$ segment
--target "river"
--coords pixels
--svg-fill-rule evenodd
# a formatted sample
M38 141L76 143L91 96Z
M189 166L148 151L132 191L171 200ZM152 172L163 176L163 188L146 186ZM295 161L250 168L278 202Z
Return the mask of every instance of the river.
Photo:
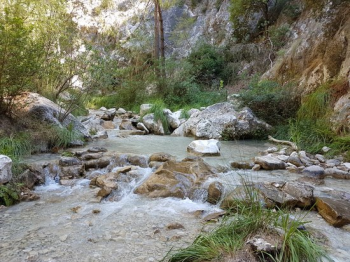
M138 185L142 180L126 188L122 199L117 202L104 201L99 204L94 197L95 191L89 187L89 180L84 179L77 181L73 187L65 187L48 180L46 184L36 188L36 193L40 195L40 200L21 203L12 207L0 210L0 262L38 261L42 262L101 261L107 262L124 261L140 262L159 261L171 250L189 245L201 231L208 226L199 217L194 215L195 211L202 210L207 214L221 210L217 207L206 203L194 202L188 199L149 199L142 196L133 194L132 189ZM111 151L122 153L131 153L147 155L158 152L166 152L175 156L180 160L187 156L186 148L192 138L163 136L137 136L121 137L119 132L110 132L108 139L91 142L88 146L102 146ZM295 216L305 216L310 222L306 227L324 234L328 239L329 251L334 261L350 261L350 233L347 227L342 229L330 227L316 212L296 212ZM237 142L221 142L221 156L204 159L213 166L228 166L231 160L248 160L267 148L271 144L254 141L239 141ZM220 174L219 179L227 185L234 186L240 184L242 177L255 181L270 181L293 180L298 176L285 171L263 172L241 172L231 171ZM333 179L326 179L326 184L316 190L321 193L336 187L345 190L349 189L348 181L341 181ZM44 154L30 157L27 162L43 162L57 158L57 155ZM149 168L140 169L144 180L153 171ZM168 226L175 223L181 224L184 228L169 230Z

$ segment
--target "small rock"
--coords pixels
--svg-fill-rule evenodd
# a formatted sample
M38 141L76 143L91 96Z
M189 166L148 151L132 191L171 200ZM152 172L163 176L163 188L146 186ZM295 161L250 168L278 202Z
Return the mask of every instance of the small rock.
M326 153L330 151L332 149L326 146L325 145L322 149L322 151Z
M276 147L270 147L265 151L268 153L274 153L278 151L278 148Z
M108 150L106 148L102 147L90 147L87 151L91 153L92 153L107 152Z
M184 226L182 224L178 223L172 223L168 225L165 227L169 230L182 229L184 229Z
M324 156L320 154L316 154L315 157L317 160L318 160L322 163L324 163L326 160Z
M272 156L269 155L265 156L255 157L255 164L259 164L263 169L268 170L286 169L286 164L282 161Z
M294 154L292 154L292 156L291 154L287 160L287 162L292 164L297 167L303 166L303 164L298 156Z
M201 156L219 156L220 154L220 143L218 140L214 139L209 139L211 140L196 140L191 142L187 148L187 152L193 153L193 154Z
M209 214L202 219L205 221L217 220L220 217L226 214L226 211L219 211L221 212L217 212Z
M317 178L322 179L325 177L325 171L322 167L314 165L312 166L307 167L301 172L305 175Z
M341 161L337 159L330 159L326 161L326 166L329 167L333 167L337 166L341 164Z
M342 164L345 166L349 171L350 169L350 163L347 162Z
M63 235L58 238L63 242L67 240L68 236L69 235Z
M254 165L252 162L239 162L233 161L235 162L231 162L230 164L232 168L243 169L252 169Z
M207 202L212 203L210 204L216 205L220 200L222 196L224 189L223 185L219 182L214 182L210 184L208 188L208 195Z
M261 167L259 164L255 164L252 168L253 171L258 171L262 168Z
M346 171L341 170L337 168L333 167L334 168L326 168L325 171L325 175L327 176L331 176L335 178L342 179L350 179L350 174Z

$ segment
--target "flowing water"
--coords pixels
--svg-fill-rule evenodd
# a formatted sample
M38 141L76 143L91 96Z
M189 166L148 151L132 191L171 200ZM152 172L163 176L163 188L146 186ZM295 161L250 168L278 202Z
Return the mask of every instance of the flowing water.
M151 168L140 168L136 170L137 176L131 182L120 187L113 197L116 201L104 201L98 204L94 196L97 190L89 188L89 180L82 179L76 182L74 186L68 187L60 186L51 179L47 179L46 184L36 188L36 193L42 197L38 201L23 203L0 211L0 262L40 261L44 262L97 261L111 262L148 261L160 261L168 251L189 245L202 230L206 230L207 225L202 222L201 218L195 215L196 211L201 210L206 214L219 211L218 207L198 201L171 198L161 199L149 199L142 196L133 194L133 189L152 173ZM187 156L186 149L192 138L161 136L132 136L121 139L116 132L110 132L109 139L92 142L88 146L102 146L117 152L149 155L156 152L166 152L175 156L180 160ZM350 261L350 234L347 228L339 229L331 227L315 213L309 212L306 219L312 221L308 227L320 231L326 235L331 246L330 252L334 261ZM227 166L231 160L246 160L255 156L258 152L267 148L269 144L252 141L242 141L238 142L222 142L221 157L204 158L213 166ZM247 171L240 173L232 171L220 174L219 179L227 185L237 186L243 178L255 181L270 181L293 180L297 175L279 171L269 172L253 172ZM345 190L349 189L348 182L328 179L323 187L316 189L320 192L326 192L335 187ZM57 155L44 154L31 157L27 162L41 162L57 158ZM166 226L177 223L184 227L172 230ZM302 211L293 215L306 215Z

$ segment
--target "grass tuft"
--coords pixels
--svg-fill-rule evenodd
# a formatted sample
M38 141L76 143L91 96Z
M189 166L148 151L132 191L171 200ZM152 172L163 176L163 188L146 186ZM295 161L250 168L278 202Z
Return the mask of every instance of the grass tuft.
M169 252L169 254L162 261L177 262L189 261L193 262L208 261L219 261L224 257L232 257L245 247L247 241L252 237L258 235L275 236L276 240L275 246L279 246L275 253L264 254L264 253L256 254L252 254L259 257L261 261L290 262L297 262L306 261L314 262L318 261L322 258L328 259L325 250L319 245L315 241L307 231L300 230L300 226L306 224L303 221L294 219L282 210L276 210L266 209L258 200L258 193L246 183L244 185L244 193L234 201L232 202L228 211L229 215L224 218L220 225L209 233L203 233L195 239L189 247Z

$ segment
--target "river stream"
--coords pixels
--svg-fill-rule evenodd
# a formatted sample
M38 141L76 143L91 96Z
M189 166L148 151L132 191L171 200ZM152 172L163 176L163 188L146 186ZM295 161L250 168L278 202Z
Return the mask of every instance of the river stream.
M207 214L221 210L217 206L185 199L168 198L164 199L149 199L142 196L133 194L133 189L153 172L150 168L139 168L143 178L139 181L134 181L123 189L123 194L119 201L104 201L99 204L94 196L96 192L89 187L89 180L83 179L76 182L73 187L62 186L47 178L46 184L36 188L36 193L40 195L40 200L32 202L23 202L12 207L0 210L0 262L38 261L43 262L99 261L110 262L136 262L159 261L172 249L188 246L202 230L206 230L207 225L195 213L200 210ZM148 155L158 152L166 152L176 156L179 161L187 156L186 148L192 138L163 136L138 136L120 137L120 133L111 131L108 139L91 142L88 146L101 146L116 152ZM316 212L300 212L293 214L297 216L306 216L306 220L311 221L306 227L326 235L331 257L336 261L350 261L350 231L347 226L342 229L330 227ZM237 142L221 142L221 156L204 159L213 166L228 166L231 160L248 160L267 148L270 144L253 141L239 141ZM285 171L266 172L262 171L256 172L247 171L241 172L231 171L219 174L219 180L233 187L240 184L242 178L254 181L271 181L292 180L299 176ZM334 188L349 191L349 181L326 179L325 185L316 189L319 194L326 193ZM58 158L58 155L46 154L33 156L25 161L32 162L43 162ZM170 230L168 225L180 224L184 227Z

